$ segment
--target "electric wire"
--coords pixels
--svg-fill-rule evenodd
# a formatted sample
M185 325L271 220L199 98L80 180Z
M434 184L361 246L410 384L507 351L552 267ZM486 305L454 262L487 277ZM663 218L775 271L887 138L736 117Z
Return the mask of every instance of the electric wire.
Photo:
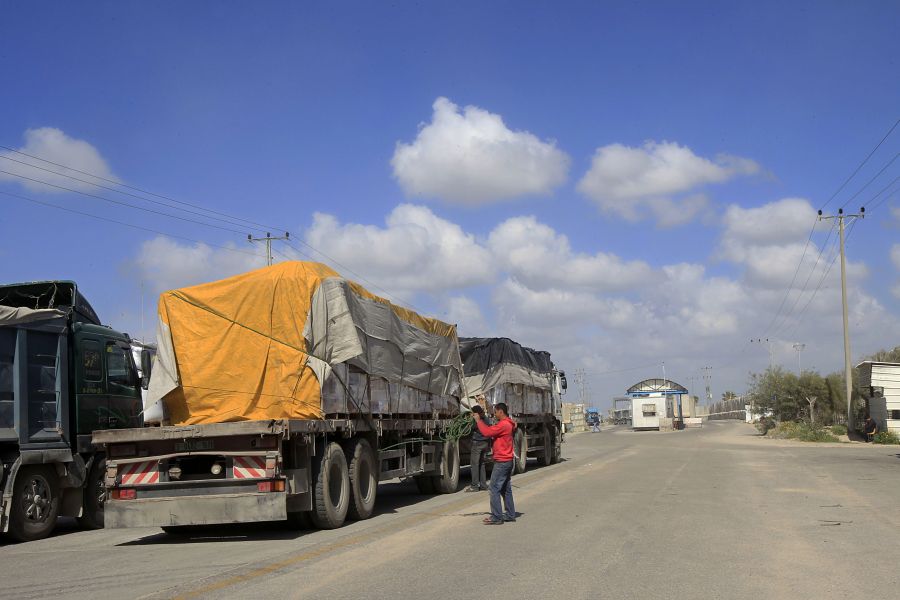
M0 149L2 149L49 164L85 175L132 190L145 194L180 204L206 211L211 213L255 226L261 229L277 230L278 228L258 223L232 215L211 209L205 207L140 188L69 166L65 165L31 154L4 145L0 145ZM65 176L69 176L64 174L59 174Z
M244 231L234 229L201 221L164 212L145 207L137 206L123 201L117 200L51 183L11 172L0 170L0 174L5 174L74 193L108 202L117 205L167 217L229 232L244 235Z
M888 185L883 188L871 198L869 200L863 207L869 212L878 208L882 204L893 196L898 190L895 190L888 194L883 198L870 207L869 204L899 181L900 181L900 175L897 175Z
M220 245L198 240L188 237L173 234L151 228L101 216L71 208L62 206L47 202L41 201L21 195L0 190L0 194L15 198L49 208L52 208L83 216L156 234L175 239L179 239L225 250L232 252L263 258L264 256L256 253L242 250L228 246Z
M160 201L155 200L136 194L93 182L67 174L17 160L7 156L0 155L0 158L27 166L31 168L37 169L82 183L148 202L204 218L222 222L234 226L240 226L243 224L233 222L233 220L227 220L223 218L207 215L200 212L187 209ZM264 231L256 226L254 229L258 231ZM45 182L40 182L46 185L53 185ZM15 176L22 176L20 173Z
M823 255L827 250L832 235L837 227L837 223L833 223L823 244L823 250L817 253L816 259L792 305L784 315L780 326L775 327L776 334L787 323L797 306L801 298L808 288L810 281Z
M891 165L895 162L898 157L900 157L900 152L898 152L865 184L839 208L843 209L847 204L857 197Z
M63 173L0 155L0 157L30 167L38 169L83 183L157 204L205 218L216 220L232 225L239 226L235 221L252 224L257 231L279 229L275 227L269 227L252 221L158 194L137 187L119 183L114 180L13 149L7 146L0 145L0 148L110 183L180 204L189 206L228 218L231 221L206 215L160 202L134 194L92 182ZM1 173L71 192L106 201L126 207L219 229L243 235L245 232L142 207L29 177L21 174L0 170ZM296 240L339 269L352 275L359 281L377 289L389 299L421 312L413 303L391 293L302 239ZM285 240L285 244L299 254L311 260L316 259L306 252L301 251Z
M806 312L813 300L821 289L836 261L840 254L838 247L834 252L832 257L827 267L823 272L818 284L805 305L798 315L797 319L791 327L784 332L791 333L799 326L806 314ZM858 220L854 220L850 225L845 236L845 247L853 232ZM839 246L839 243L834 246Z
M900 124L900 118L898 118L870 152L866 156L854 170L820 207L820 211L825 209L849 183L854 178ZM811 228L799 262L792 278L791 282L787 288L780 304L769 324L764 331L763 336L767 335L778 320L781 313L793 287L811 243L817 222L817 219L813 224Z
M890 136L900 123L900 118L898 118L883 137L849 176L820 208L820 210L824 210L830 203L856 175L874 154L879 149L886 139Z

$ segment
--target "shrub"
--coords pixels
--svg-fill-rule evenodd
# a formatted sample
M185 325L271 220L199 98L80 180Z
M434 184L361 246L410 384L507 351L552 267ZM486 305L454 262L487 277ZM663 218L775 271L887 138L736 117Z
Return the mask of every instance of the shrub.
M834 425L830 428L832 433L837 436L848 435L847 425Z
M896 445L900 444L900 437L895 432L891 431L880 431L874 435L873 439L873 443L880 444L885 444Z
M755 424L756 428L760 431L761 435L765 435L771 430L775 428L775 422L772 418L768 417L761 417Z
M833 433L823 427L811 425L806 422L797 422L787 421L779 424L775 429L773 433L773 437L784 439L795 439L800 441L813 442L838 442L839 440Z

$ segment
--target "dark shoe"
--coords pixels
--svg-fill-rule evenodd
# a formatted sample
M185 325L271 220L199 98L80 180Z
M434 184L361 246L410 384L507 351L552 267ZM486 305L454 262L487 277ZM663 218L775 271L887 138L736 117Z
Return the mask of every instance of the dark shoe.
M481 491L481 488L480 488L476 486L470 486L465 489L465 492L469 493L470 492L476 492Z
M504 524L504 520L495 520L491 518L487 518L483 520L483 524L488 525L500 525Z
M516 519L517 518L513 517L504 516L502 520L504 521L502 522L512 522L512 523L516 522Z

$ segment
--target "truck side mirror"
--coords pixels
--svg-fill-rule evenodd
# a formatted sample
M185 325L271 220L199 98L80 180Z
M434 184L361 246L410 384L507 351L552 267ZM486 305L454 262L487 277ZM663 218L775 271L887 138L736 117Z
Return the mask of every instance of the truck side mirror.
M147 348L143 348L140 355L141 361L141 386L144 390L148 390L152 367L152 354Z

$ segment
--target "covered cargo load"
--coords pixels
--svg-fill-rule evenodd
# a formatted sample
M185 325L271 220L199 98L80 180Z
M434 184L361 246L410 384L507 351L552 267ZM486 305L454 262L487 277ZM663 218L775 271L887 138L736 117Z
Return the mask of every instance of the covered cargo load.
M148 392L145 421L160 421L164 406L167 422L177 426L265 419L321 419L327 413L403 413L456 414L462 392L462 369L455 326L425 317L380 298L321 263L290 261L215 282L165 292L160 296L157 335L158 353Z
M461 338L460 348L465 374L465 385L470 400L482 394L490 404L507 403L511 414L540 414L553 412L551 388L554 367L548 352L527 348L508 338Z

